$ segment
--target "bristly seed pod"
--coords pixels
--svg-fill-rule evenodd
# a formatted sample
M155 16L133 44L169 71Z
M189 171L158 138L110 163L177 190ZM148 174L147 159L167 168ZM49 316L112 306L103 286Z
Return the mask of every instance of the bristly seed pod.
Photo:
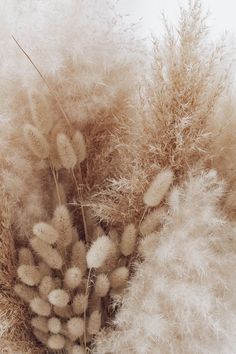
M157 209L152 211L147 215L146 216L140 225L140 233L144 236L148 235L155 231L158 227L160 225L161 225L164 213L164 209L163 208L159 208Z
M136 243L137 236L137 232L136 228L134 224L130 224L126 226L125 227L123 233L121 237L120 249L122 254L125 256L129 256L130 255L134 252Z
M31 325L35 328L45 333L48 333L49 329L48 328L48 322L47 318L40 316L35 316L37 317L33 317L31 321Z
M58 232L60 237L59 238L59 242L63 242L61 243L65 246L68 246L72 241L73 230L70 215L68 208L64 205L58 205L54 212L53 222L52 220L54 226Z
M114 251L116 248L113 242L106 236L102 236L100 237L94 241L89 250L86 257L88 266L90 268L98 268L104 265L105 262Z
M67 269L67 270L65 274L64 281L67 286L71 289L78 287L82 279L82 273L78 267L74 267Z
M68 304L70 299L69 295L65 290L61 289L55 289L51 291L48 296L48 299L51 304L56 306L59 307L64 307Z
M73 169L75 166L77 162L77 158L75 152L71 143L68 137L63 133L59 133L57 136L57 145L58 155L60 159L60 161L62 165L65 169Z
M65 340L64 336L63 336L59 334L55 334L51 335L48 339L48 347L51 349L56 350L60 350L64 348L65 344Z
M46 159L49 155L49 146L47 141L40 131L37 128L30 124L26 124L24 127L24 136L28 147L34 155L41 159Z
M92 335L96 335L99 331L101 327L101 313L98 311L93 311L90 316L88 322L88 333Z
M14 289L17 295L24 301L28 303L36 297L38 297L36 290L23 284L16 284L14 287Z
M100 297L104 297L106 296L108 292L110 287L110 283L108 278L106 274L99 274L96 279L95 286L95 293Z
M18 267L17 272L18 275L22 282L30 286L34 286L38 284L39 284L41 276L40 277L40 273L37 267L36 266L28 265L22 265Z
M85 350L82 346L78 345L74 345L72 348L72 350L71 354L85 354Z
M38 237L45 242L51 244L55 243L59 237L59 235L58 233L53 226L44 222L42 222L35 224L33 227L33 231L34 235Z
M53 249L52 246L46 243L37 237L33 237L32 239L31 237L30 243L33 249L52 269L61 269L63 262L62 258L56 249Z
M39 297L35 297L30 303L31 310L40 316L44 316L46 317L50 315L51 311L51 307L49 303Z
M67 328L69 333L76 338L78 338L82 336L84 332L85 328L85 324L83 319L79 317L72 317L67 323Z
M53 278L50 276L46 276L44 277L43 277L39 286L39 291L40 295L43 299L47 299L48 295L51 291L55 289L55 284Z
M49 319L47 323L48 327L48 328L51 333L58 334L61 330L62 325L60 319L57 318L57 317L53 317Z
M116 268L115 270L110 273L109 278L110 283L112 288L116 289L124 286L126 283L128 279L129 275L129 270L128 268L123 266L123 267Z
M83 241L78 241L74 243L72 249L71 262L71 266L79 267L79 268L81 271L83 275L87 269L86 253L86 249L85 245Z
M88 297L86 295L82 294L78 294L74 297L72 305L73 310L76 315L80 315L84 313L86 310L88 306Z
M21 247L19 250L18 256L19 258L19 265L34 265L34 260L32 252L28 248L24 247Z
M73 146L77 156L79 164L80 163L82 163L86 158L87 153L86 148L85 140L83 135L80 131L76 131L76 132L73 137L72 142Z
M153 180L150 185L143 197L143 200L145 204L149 207L151 207L158 206L162 200L169 189L171 184L172 184L174 176L172 171L170 169L166 169L157 174L157 175Z

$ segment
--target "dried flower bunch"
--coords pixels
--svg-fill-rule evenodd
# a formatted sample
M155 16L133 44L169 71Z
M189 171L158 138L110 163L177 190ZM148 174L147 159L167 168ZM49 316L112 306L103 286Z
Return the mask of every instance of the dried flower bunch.
M236 132L235 109L228 81L230 71L224 63L224 47L222 43L213 47L207 40L207 29L199 0L189 1L188 10L181 9L180 21L176 32L165 22L166 35L161 43L155 40L153 56L148 53L143 43L135 38L133 28L126 28L110 2L91 0L53 0L45 4L31 0L24 0L24 10L19 2L12 0L7 6L0 3L0 41L5 50L1 55L0 151L0 221L0 352L25 354L57 353L80 354L171 354L236 354L235 298L236 294L234 269L236 265L235 212L236 183L232 172L236 167L234 150L230 145Z

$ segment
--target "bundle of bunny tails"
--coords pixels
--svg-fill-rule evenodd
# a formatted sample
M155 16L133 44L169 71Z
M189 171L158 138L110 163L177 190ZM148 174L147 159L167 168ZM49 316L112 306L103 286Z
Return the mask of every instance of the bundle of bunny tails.
M136 26L128 26L117 12L115 1L98 0L55 0L47 1L25 0L0 2L0 98L0 352L12 354L62 353L67 354L236 354L236 139L236 106L234 102L233 56L228 39L213 44L207 25L207 18L199 0L192 0L181 10L176 30L164 18L165 35L153 39L152 48L136 36Z

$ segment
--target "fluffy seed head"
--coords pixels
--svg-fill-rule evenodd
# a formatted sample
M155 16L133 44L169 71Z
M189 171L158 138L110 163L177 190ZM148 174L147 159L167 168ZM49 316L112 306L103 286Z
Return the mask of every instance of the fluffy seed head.
M79 163L83 162L86 158L87 153L86 148L85 140L83 135L80 131L76 131L76 132L73 137L72 142L75 153L76 151L77 158Z
M41 331L37 329L34 329L33 332L34 336L38 339L37 340L46 346L47 346L48 338L48 334L44 333Z
M110 283L108 278L107 275L102 273L97 276L95 284L95 293L100 297L104 297L106 296L108 292L110 287Z
M102 236L100 237L94 241L89 250L86 257L88 266L90 268L98 268L103 266L105 262L110 256L113 252L115 247L114 243L106 236Z
M56 231L54 227L47 223L41 222L36 224L33 227L33 231L34 235L38 237L45 242L52 244L56 242L59 236L57 231Z
M78 267L74 267L70 268L66 271L64 279L65 284L70 288L73 289L79 286L80 283L82 279L82 273Z
M76 315L80 315L82 314L86 311L88 304L88 297L86 295L82 294L77 294L73 299L72 307L74 312Z
M37 317L33 317L31 321L31 325L35 328L45 333L48 333L48 323L47 318L40 316L35 316Z
M90 316L88 322L88 329L87 329L89 334L94 335L98 333L101 327L101 313L98 311L93 311Z
M49 155L49 146L47 141L42 134L37 128L30 124L26 124L24 127L24 136L26 143L28 147L34 155L41 159L46 159Z
M45 299L47 299L49 293L54 289L55 289L55 284L53 278L50 276L47 276L43 277L40 283L39 288L39 292L41 297Z
M17 295L24 301L28 303L34 298L38 296L37 292L34 289L23 284L16 284L14 287L14 289Z
M47 134L50 130L52 126L53 122L51 115L52 114L48 114L48 106L46 97L37 95L35 94L30 94L29 92L29 102L31 113L31 115L33 122L42 133Z
M70 299L68 294L65 290L61 289L55 289L51 291L48 296L48 299L51 304L60 307L64 307L68 304L69 300Z
M128 268L123 266L123 267L116 268L115 270L110 273L109 278L110 283L112 288L116 289L117 288L123 287L126 283L128 279L129 275L129 271Z
M65 169L73 169L75 166L77 162L77 159L76 154L72 145L68 137L63 133L59 133L57 136L57 149L59 158L62 165Z
M55 314L60 317L64 319L69 319L72 315L72 310L70 306L68 305L66 306L62 308L63 307L54 306L53 309Z
M23 283L30 286L34 286L38 284L40 281L41 276L39 271L37 267L36 266L28 265L22 265L18 267L17 272L17 273L19 277Z
M157 175L153 180L150 185L148 189L145 193L143 197L143 200L145 204L149 207L151 207L158 206L162 200L169 189L173 181L173 177L174 177L173 173L170 169L166 169L157 174Z
M85 351L83 347L79 345L74 345L72 348L72 354L85 354Z
M57 317L53 317L49 319L47 323L49 331L52 333L57 334L61 331L61 323L60 319L57 318Z
M72 239L73 230L70 215L68 208L64 205L58 205L54 212L53 223L53 224L59 234L60 240L64 246L67 246L71 243Z
M49 316L51 312L51 308L49 303L39 297L37 297L30 301L30 306L33 312L34 312L40 316Z
M134 252L136 243L137 235L137 233L136 228L134 224L130 224L125 227L122 235L121 238L120 248L121 252L124 256L128 256L132 254Z
M34 265L34 260L32 252L28 248L24 247L21 247L19 250L18 256L19 258L19 265Z
M69 333L73 336L77 338L81 337L83 335L85 327L84 320L82 318L78 317L72 317L67 323L67 328Z
M33 249L52 269L61 269L63 262L62 258L56 249L52 248L52 246L38 238L39 237L33 237L30 239L30 243Z
M64 348L65 344L65 340L64 336L63 336L59 334L55 334L51 335L48 339L48 347L51 349L56 350L60 350Z
M140 225L140 233L144 236L148 235L155 231L160 224L162 223L163 213L163 209L162 208L159 208L158 209L151 211L144 219Z
M81 271L83 275L87 269L86 253L86 249L85 245L83 241L78 241L74 243L72 249L71 262L71 266L79 267L79 268Z
M50 267L44 262L39 262L38 266L42 279L43 277L49 275L47 276L51 275L52 272Z

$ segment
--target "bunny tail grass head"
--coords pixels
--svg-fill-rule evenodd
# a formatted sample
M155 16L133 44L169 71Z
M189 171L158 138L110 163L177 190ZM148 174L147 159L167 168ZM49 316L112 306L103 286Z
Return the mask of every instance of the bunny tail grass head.
M173 173L170 169L166 169L158 173L151 183L144 195L143 198L144 203L149 207L154 207L159 205L162 200L169 189L173 181Z
M86 260L87 258L87 263L89 268L97 268L102 267L107 259L109 258L113 251L115 247L114 243L110 240L108 236L101 236L94 241L87 253Z
M80 131L76 131L76 132L73 137L72 141L73 147L76 153L77 157L79 163L81 163L86 159L87 155L86 145L85 140L83 135Z
M47 141L40 131L37 128L30 124L26 124L24 127L24 135L26 143L30 151L37 157L41 159L46 159L49 155L50 149Z
M67 135L63 133L59 133L57 136L57 149L59 158L62 165L65 169L73 169L75 166L77 162L77 157L71 142Z

